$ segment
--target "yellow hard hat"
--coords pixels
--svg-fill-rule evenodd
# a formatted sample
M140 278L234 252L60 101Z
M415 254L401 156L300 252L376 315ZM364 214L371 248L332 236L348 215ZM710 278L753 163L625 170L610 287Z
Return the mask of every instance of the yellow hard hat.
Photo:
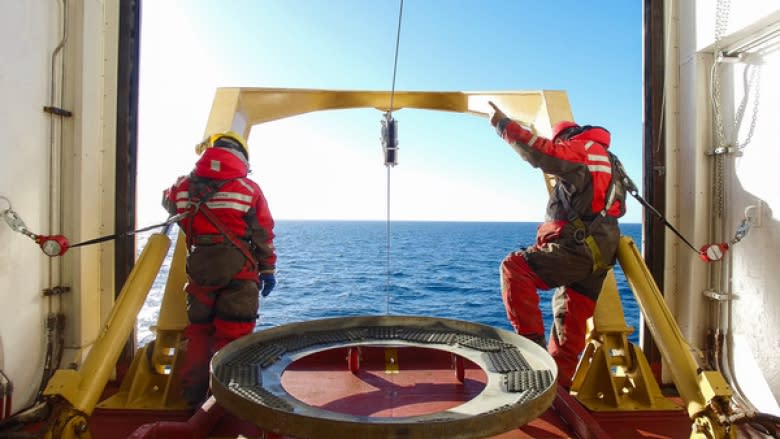
M199 156L207 149L213 147L222 139L226 139L229 141L216 146L236 149L243 153L248 160L249 152L248 147L245 139L239 134L233 131L227 131L222 133L216 133L209 136L196 146L196 152Z

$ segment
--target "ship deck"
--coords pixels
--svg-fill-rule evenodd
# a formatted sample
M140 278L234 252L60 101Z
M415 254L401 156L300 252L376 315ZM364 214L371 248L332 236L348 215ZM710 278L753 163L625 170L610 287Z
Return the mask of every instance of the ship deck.
M353 373L349 368L347 350L334 349L307 356L291 364L284 372L281 382L287 392L303 403L329 411L370 418L418 416L433 413L454 407L477 396L485 386L485 374L481 369L467 360L459 378L450 353L429 349L407 349L399 363L389 368L382 348L363 348L359 369ZM690 436L691 423L684 409L669 411L589 412L563 388L559 388L553 405L540 416L526 424L492 437L504 439L517 438L682 438ZM156 422L185 422L190 418L191 412L181 411L97 409L90 418L89 427L94 438L127 437L141 425ZM253 423L251 419L241 419L227 412L215 424L211 431L201 433L210 438L262 437L287 438L292 437L273 433L273 426L267 431ZM323 437L334 437L324 432Z

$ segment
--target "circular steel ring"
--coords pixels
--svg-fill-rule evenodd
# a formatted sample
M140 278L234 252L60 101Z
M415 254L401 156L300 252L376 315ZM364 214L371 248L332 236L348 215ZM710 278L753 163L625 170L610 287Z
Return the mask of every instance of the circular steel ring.
M557 369L553 360L544 349L527 339L511 332L475 323L450 319L410 316L361 316L325 319L289 324L250 334L227 345L214 356L211 363L211 390L219 403L238 416L268 431L300 438L331 437L392 438L428 438L433 437L464 438L487 437L511 430L537 417L549 408L555 398ZM477 397L449 409L431 414L395 418L358 416L325 410L305 404L288 394L280 383L284 369L296 360L320 351L344 347L369 346L407 347L411 346L448 351L472 361L482 369L487 378L485 387Z

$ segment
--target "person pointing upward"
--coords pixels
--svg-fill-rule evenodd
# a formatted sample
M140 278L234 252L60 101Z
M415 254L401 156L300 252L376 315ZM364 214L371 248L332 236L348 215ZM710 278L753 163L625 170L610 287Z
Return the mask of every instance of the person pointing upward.
M489 121L499 135L529 164L556 178L550 193L544 221L538 228L535 245L506 255L500 266L501 291L508 319L516 332L544 346L545 333L538 291L556 288L552 301L553 326L546 346L559 368L559 383L569 389L577 366L579 356L585 346L586 322L593 314L604 279L615 261L620 232L617 219L625 214L625 192L617 178L613 178L613 163L608 152L611 138L609 131L600 126L580 125L571 121L560 122L554 125L551 139L537 135L532 127L509 118L492 101Z

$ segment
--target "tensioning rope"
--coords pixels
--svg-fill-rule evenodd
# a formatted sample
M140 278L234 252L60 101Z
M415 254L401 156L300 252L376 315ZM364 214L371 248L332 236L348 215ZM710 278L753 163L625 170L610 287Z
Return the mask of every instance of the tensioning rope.
M392 118L392 113L394 109L394 94L396 79L403 7L403 0L400 1L394 58L389 110L385 113L385 117L382 121L382 138L385 161L385 165L387 169L386 188L386 314L390 314L391 278L391 242L390 219L391 206L390 203L390 190L391 186L390 175L390 169L397 164L397 130L396 121Z

